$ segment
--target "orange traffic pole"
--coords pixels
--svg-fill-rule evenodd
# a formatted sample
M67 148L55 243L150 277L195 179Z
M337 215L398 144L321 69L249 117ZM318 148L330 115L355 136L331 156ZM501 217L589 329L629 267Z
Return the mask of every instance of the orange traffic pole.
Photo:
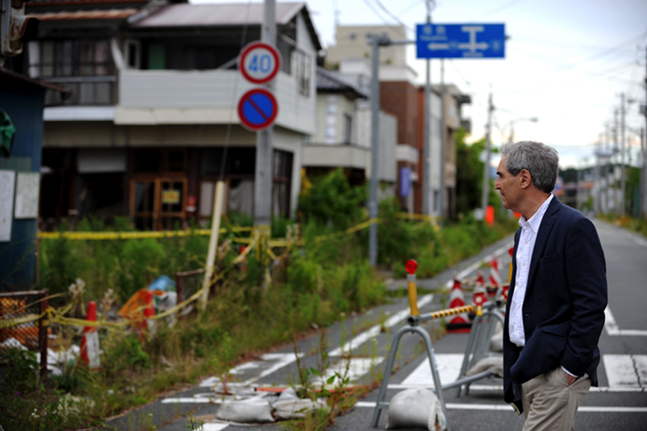
M417 294L416 279L415 272L417 268L417 263L415 260L411 259L405 263L405 268L407 272L407 281L409 302L410 306L411 316L419 316L419 312L417 302Z

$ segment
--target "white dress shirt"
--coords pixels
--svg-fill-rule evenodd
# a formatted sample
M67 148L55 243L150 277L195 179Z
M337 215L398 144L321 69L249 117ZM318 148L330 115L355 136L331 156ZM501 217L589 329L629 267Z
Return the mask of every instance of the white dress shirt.
M525 335L523 321L523 307L528 281L529 271L538 231L544 216L550 203L553 198L553 194L550 195L533 216L528 221L524 216L520 216L519 223L522 229L517 249L516 262L515 288L512 297L512 301L510 306L509 327L509 337L511 342L520 347L525 345ZM562 370L573 377L579 377L567 370L562 365Z
M527 286L530 266L538 231L545 213L550 203L553 198L553 194L550 195L533 216L528 220L522 215L519 220L519 224L522 228L516 254L516 263L515 286L510 306L509 327L509 335L510 341L520 347L525 346L525 335L523 321L523 307Z

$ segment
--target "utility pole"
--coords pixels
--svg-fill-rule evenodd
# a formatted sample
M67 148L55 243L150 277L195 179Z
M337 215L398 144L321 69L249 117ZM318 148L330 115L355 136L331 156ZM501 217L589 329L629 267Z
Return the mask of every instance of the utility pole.
M422 214L431 215L430 200L430 191L431 167L430 158L431 132L430 127L431 105L430 101L431 85L431 68L430 59L426 59L426 78L424 92L424 107L423 150L423 163L422 206ZM427 23L431 23L431 9L430 0L425 1L427 13L426 18Z
M254 192L254 224L257 226L267 226L267 230L271 224L272 206L273 166L273 127L257 132L256 153L255 173ZM264 0L264 18L261 30L261 37L262 41L276 46L275 0ZM271 90L273 86L271 83L267 85Z
M611 169L611 176L613 187L613 199L616 215L619 215L618 198L618 191L616 186L615 165L617 165L619 147L618 142L618 132L619 128L618 123L618 109L614 109L614 123L613 136L614 144L612 160Z
M378 123L379 119L380 101L379 72L379 49L381 36L375 35L370 35L369 40L371 45L372 75L370 101L371 99L371 171L369 191L370 192L368 210L369 208L369 219L376 219L378 216L378 204L377 200L378 180L378 163L379 127ZM378 240L377 223L372 223L369 227L369 264L374 267L377 265L378 249Z
M625 194L626 190L625 185L625 155L626 151L625 130L625 95L623 92L621 95L621 181L620 204L620 215L621 217L625 215Z
M444 59L441 59L441 99L442 97L441 106L441 140L440 163L440 182L439 205L439 213L441 219L445 215L444 208L445 178L445 156L446 134L446 120L445 116L446 104L445 100L446 96L446 92L444 80Z
M490 155L490 139L491 131L492 115L495 108L494 107L492 99L492 92L489 93L488 110L488 120L486 132L485 162L484 169L484 174L482 196L482 219L484 220L488 202L489 187Z
M595 152L596 158L595 178L596 190L596 194L594 202L594 209L596 216L600 213L602 208L601 203L602 190L600 158L600 152L602 145L602 143L598 141L597 146L597 151Z

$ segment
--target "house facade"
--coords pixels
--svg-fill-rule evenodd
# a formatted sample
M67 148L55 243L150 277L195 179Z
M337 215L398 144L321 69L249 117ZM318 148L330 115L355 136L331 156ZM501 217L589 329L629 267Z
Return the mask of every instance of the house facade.
M380 106L383 111L392 115L397 119L397 148L394 162L396 169L396 193L404 210L417 213L427 213L423 208L424 153L424 89L415 70L406 63L406 45L393 45L380 48L379 78L380 82ZM449 84L445 86L445 113L443 117L443 93L438 86L432 86L430 101L429 173L427 186L430 215L455 217L456 152L454 139L456 129L469 124L461 117L461 105L471 102L469 96L462 94L455 85ZM392 40L408 40L405 26L336 26L336 45L327 49L326 64L338 69L343 77L355 74L360 70L370 68L370 48L367 35L374 34L386 35ZM444 141L444 164L441 164L441 150ZM443 209L439 206L441 192L443 197ZM441 178L444 174L444 187L441 191Z
M317 132L303 146L303 165L310 177L322 175L334 169L342 168L351 185L362 185L371 177L371 114L367 89L362 87L361 82L370 82L370 78L359 79L360 77L353 75L344 76L337 71L330 71L318 66L317 71ZM381 185L381 197L393 195L396 177L395 168L397 121L395 117L380 110L378 125L378 179Z
M242 127L236 108L240 96L253 87L237 70L238 53L248 43L260 39L263 4L190 4L183 2L89 0L27 3L28 13L40 20L38 39L29 43L22 63L31 76L68 86L71 94L67 99L48 93L44 117L41 217L46 221L90 215L103 218L128 215L140 229L167 229L184 225L192 219L203 221L211 217L215 182L226 181L225 211L253 215L254 197L256 134ZM272 215L289 217L295 214L299 189L303 141L316 133L316 64L321 46L305 3L280 3L276 4L277 43L283 62L273 88L280 109L274 128Z

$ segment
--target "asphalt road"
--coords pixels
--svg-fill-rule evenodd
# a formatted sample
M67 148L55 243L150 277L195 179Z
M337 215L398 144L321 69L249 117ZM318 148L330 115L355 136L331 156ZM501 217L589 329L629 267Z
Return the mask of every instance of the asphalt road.
M576 418L576 430L647 430L647 319L645 312L647 305L647 239L607 223L595 221L607 261L609 300L606 325L600 341L603 360L599 369L600 387L592 389L582 403ZM382 375L384 364L393 336L408 313L407 298L401 297L361 315L347 317L345 321L328 328L328 351L334 367L342 352L352 351L351 373L356 381L365 382ZM221 400L214 395L215 378L210 378L193 389L173 394L127 415L112 420L107 424L113 429L135 431L151 415L159 430L168 431L187 430L187 413L205 422L204 431L281 430L280 423L263 425L241 426L219 422L214 418ZM447 407L449 424L452 430L506 431L521 430L523 422L502 399L501 379L489 378L473 383L469 393L458 397L455 388L443 391ZM284 387L297 381L297 369L293 346L265 355L262 360L236 367L232 374L243 392L254 386L271 386ZM431 385L426 357L417 336L408 334L403 337L396 363L397 371L390 377L386 400L403 389ZM455 379L467 341L468 334L449 334L437 339L441 332L438 321L422 325L430 334L444 384ZM507 251L512 241L510 237L486 249L479 255L429 280L419 280L418 286L433 289L445 284L457 273L460 278L473 277L482 260L489 261L495 253L503 264L509 262ZM374 390L347 414L338 418L331 430L369 430L378 391ZM320 341L314 336L300 342L297 349L304 354L301 360L307 367L316 366L317 359L312 353ZM441 294L420 295L421 314L444 308ZM398 290L406 286L405 280L391 280L389 289ZM379 428L385 428L388 416L386 411L381 414Z

